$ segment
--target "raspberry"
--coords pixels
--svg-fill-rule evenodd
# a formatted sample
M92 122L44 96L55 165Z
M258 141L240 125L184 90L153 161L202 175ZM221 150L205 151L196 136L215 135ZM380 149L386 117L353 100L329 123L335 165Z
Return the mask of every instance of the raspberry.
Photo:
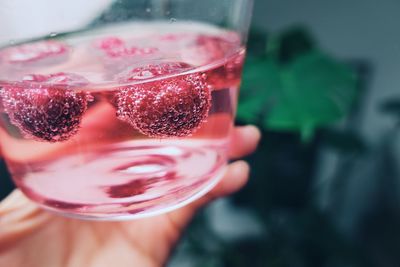
M139 131L144 134L150 137L160 138L175 137L184 137L193 134L206 119L211 105L211 97L210 86L207 84L203 75L197 74L192 74L179 77L175 77L143 84L124 87L117 92L118 118L129 123Z
M196 44L199 48L204 49L211 58L216 59L220 58L224 56L224 50L222 49L223 39L217 37L205 35L199 35L196 41Z
M112 58L120 58L126 56L142 56L152 54L158 51L158 49L156 48L147 48L129 47L116 47L118 48L108 49L105 51L108 56Z
M121 73L116 76L116 80L121 83L126 83L128 82L144 80L154 78L165 75L174 74L180 73L191 69L193 67L188 64L180 62L167 62L169 63L154 64L150 64L143 67L139 67L131 69L131 68Z
M222 89L229 88L233 86L238 86L240 83L244 60L244 53L240 53L240 54L233 57L227 61L225 65L222 66L207 73L207 81L216 89Z
M182 57L185 62L189 62L195 65L200 65L212 63L214 61L223 59L225 56L225 52L227 51L223 45L225 41L221 38L207 35L199 35L182 51Z
M127 198L136 196L144 194L147 191L155 187L159 184L166 181L176 179L178 176L176 172L168 172L160 177L147 177L144 179L137 179L124 184L114 186L106 187L103 189L108 196L112 198Z
M105 188L104 189L108 196L112 198L127 198L143 194L149 189L151 188L151 184L150 179L138 179L125 184L107 187Z
M108 37L98 41L95 46L101 49L107 50L109 49L113 49L118 47L122 47L126 44L125 43L122 39L115 37Z
M17 46L6 49L1 53L1 58L9 63L25 63L32 62L43 59L56 56L63 55L67 53L69 49L66 45L60 42L52 40L48 40L50 41L45 41L27 44Z
M0 93L5 111L9 115L11 123L18 127L24 136L39 141L58 142L67 140L77 133L83 115L87 108L87 103L90 98L88 94L81 92L76 92L68 87L83 86L83 78L76 75L60 73L46 76L42 75L32 75L25 77L25 81L8 85L4 85ZM78 81L75 80L79 77Z
M46 75L35 74L25 75L22 79L23 81L37 83L43 83L51 85L59 86L80 87L87 86L88 82L85 78L79 75L71 73L58 73L54 74Z
M158 49L156 48L150 47L146 47L144 48L132 46L132 47L126 45L125 41L119 38L115 37L108 37L94 43L96 44L94 45L99 48L107 55L112 58L120 58L126 56L142 56L152 54L158 51Z
M186 39L190 39L189 38L194 36L187 33L168 33L170 34L165 34L160 36L159 39L162 41L172 42L181 41Z

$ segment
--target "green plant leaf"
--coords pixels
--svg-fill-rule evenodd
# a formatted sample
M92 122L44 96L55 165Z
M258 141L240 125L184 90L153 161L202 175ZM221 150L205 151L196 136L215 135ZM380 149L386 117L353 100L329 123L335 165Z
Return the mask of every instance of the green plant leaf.
M396 118L396 119L400 118L400 99L396 98L391 98L393 99L389 99L380 104L379 108L381 112L386 113L384 114L390 115Z
M329 124L343 117L348 111L356 95L356 81L355 76L351 70L344 65L336 62L327 56L317 51L314 51L299 57L290 65L283 67L281 74L281 78L280 105L276 105L266 117L264 122L264 126L269 128L298 130L308 137L314 128ZM288 112L291 116L291 121L288 121ZM285 124L281 125L284 120Z
M321 52L313 50L296 58L291 64L280 64L275 60L270 58L250 59L247 64L244 74L241 101L239 105L238 118L244 122L260 124L265 128L300 132L303 140L309 140L313 135L314 129L336 121L347 114L356 96L356 78L352 70L345 65L337 62Z
M280 89L279 68L277 64L273 61L268 59L262 58L248 57L246 64L245 71L243 75L243 82L237 116L239 120L248 123L254 123L258 125L262 123L262 118L268 111L269 106L268 103L274 100Z
M280 63L290 63L294 60L299 56L303 54L307 53L315 49L315 42L306 29L302 27L297 26L291 27L281 33L272 35L267 45L266 53L271 57L276 60Z

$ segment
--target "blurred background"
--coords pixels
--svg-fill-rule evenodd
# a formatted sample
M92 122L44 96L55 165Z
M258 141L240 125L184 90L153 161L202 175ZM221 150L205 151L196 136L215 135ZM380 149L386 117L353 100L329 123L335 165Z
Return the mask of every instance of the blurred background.
M251 180L244 190L232 197L218 201L198 215L186 233L169 266L175 267L234 267L238 266L269 267L340 267L399 266L400 262L400 88L400 37L398 33L400 0L340 0L332 1L256 0L253 23L237 119L238 124L255 124L262 129L263 139L257 152L247 159L252 166ZM13 189L3 164L1 168L0 200Z
M241 266L296 267L314 267L399 266L400 262L400 134L399 130L400 108L400 81L398 73L400 66L400 38L398 33L400 1L346 0L330 1L256 0L252 28L237 120L238 124L254 123L263 130L263 139L257 153L247 159L252 166L251 180L245 189L231 198L219 201L199 215L187 233L170 266L193 266L232 267Z

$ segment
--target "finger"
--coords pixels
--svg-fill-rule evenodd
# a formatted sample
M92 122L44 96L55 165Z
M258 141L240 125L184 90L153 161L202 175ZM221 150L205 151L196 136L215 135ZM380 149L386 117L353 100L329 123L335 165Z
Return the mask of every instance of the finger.
M231 139L230 150L230 158L239 158L250 154L254 152L261 138L261 134L258 128L254 126L245 126L241 127L236 127Z
M215 188L203 197L194 203L192 205L191 209L197 209L207 204L217 198L226 196L234 193L238 191L247 183L249 176L250 168L247 162L243 161L238 161L231 164L228 169L224 177L218 184Z
M20 190L14 190L9 196L0 203L0 234L2 229L3 231L6 224L10 227L14 226L19 223L24 221L28 221L34 217L42 210L36 205L25 197Z
M19 190L16 190L7 197L4 201L0 202L0 251L6 247L16 242L21 238L26 236L34 232L50 219L50 215L41 211L38 207L28 200Z
M198 200L188 205L183 208L173 212L169 213L168 216L171 221L176 229L181 230L184 228L198 210L217 198L226 196L238 191L247 183L249 176L250 169L248 164L243 161L239 161L229 165L226 173L222 179L214 189Z

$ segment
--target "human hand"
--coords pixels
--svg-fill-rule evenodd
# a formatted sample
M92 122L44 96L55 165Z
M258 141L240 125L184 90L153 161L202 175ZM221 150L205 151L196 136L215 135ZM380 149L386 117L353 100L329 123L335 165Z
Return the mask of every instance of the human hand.
M244 186L248 178L249 168L245 162L240 161L230 165L224 177L216 187L204 197L178 210L151 218L122 222L105 222L83 221L61 217L41 210L18 190L14 191L7 199L0 203L0 266L21 267L107 267L111 266L122 267L128 266L149 267L156 267L165 265L182 232L199 209L217 198L225 196L235 192ZM253 127L237 127L232 137L231 158L238 158L246 155L254 151L260 138L260 132Z

